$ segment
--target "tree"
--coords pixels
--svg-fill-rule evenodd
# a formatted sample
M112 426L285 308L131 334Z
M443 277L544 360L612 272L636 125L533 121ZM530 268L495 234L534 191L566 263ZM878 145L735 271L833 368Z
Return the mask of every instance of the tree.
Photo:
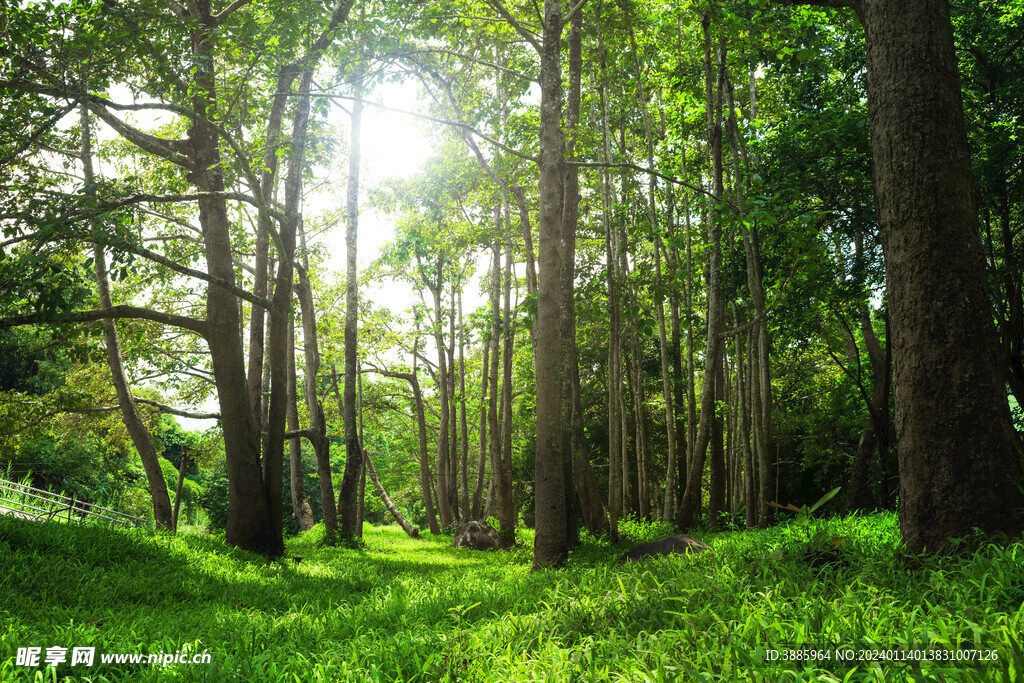
M812 2L782 2L854 9L865 30L867 45L868 100L876 202L885 261L891 326L900 482L899 509L902 538L912 552L950 550L949 539L965 537L975 528L986 534L1019 534L1024 527L1021 445L1014 431L1006 398L1004 373L990 310L951 21L948 0L819 0Z

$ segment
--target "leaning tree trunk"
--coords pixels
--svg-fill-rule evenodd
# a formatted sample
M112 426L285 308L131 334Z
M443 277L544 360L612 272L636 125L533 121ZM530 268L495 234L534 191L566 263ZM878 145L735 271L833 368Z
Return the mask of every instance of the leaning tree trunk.
M118 400L122 420L140 457L147 477L154 513L154 519L158 528L176 528L176 516L172 512L169 496L160 463L147 428L138 412L135 401L128 386L115 324L113 320L102 320L101 324L104 330L108 364ZM87 108L81 107L82 144L81 155L87 192L93 195L95 186L89 116ZM112 302L107 275L105 254L102 246L98 244L94 247L93 264L101 308L112 308ZM180 466L184 472L184 459Z
M363 460L370 478L386 508L402 529L412 538L419 538L419 530L412 526L397 508L394 504L381 483L374 467L368 453L364 448L363 455Z

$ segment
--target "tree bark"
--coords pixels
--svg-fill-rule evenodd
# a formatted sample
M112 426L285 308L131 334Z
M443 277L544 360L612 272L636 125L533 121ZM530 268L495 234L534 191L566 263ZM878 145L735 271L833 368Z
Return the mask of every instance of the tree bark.
M570 548L579 544L579 533L576 512L576 466L591 468L584 452L582 410L577 414L574 407L579 400L579 377L577 364L575 302L575 274L576 231L579 218L579 167L571 164L563 164L563 202L561 220L561 236L564 259L561 287L563 316L561 329L562 343L568 355L566 362L570 383L563 389L564 413L571 418L571 427L564 432L566 440L563 446L563 474L565 501L567 543ZM566 131L563 157L575 161L581 98L583 9L579 9L573 16L570 23L568 80L569 86L566 99ZM581 451L579 458L576 451Z
M618 259L618 232L613 228L611 214L612 208L610 171L602 169L599 176L601 188L602 220L605 236L607 295L609 312L607 379L608 451L608 513L612 542L618 542L618 522L622 514L621 454L622 446L621 415L621 361L619 344L621 317L617 281ZM606 57L603 46L601 46L600 66L601 78L597 86L600 109L602 148L602 161L606 164L611 164L610 127L606 93L605 89Z
M276 524L272 519L260 461L259 429L255 423L246 380L246 370L236 296L224 288L209 284L206 299L207 339L221 413L229 491L225 540L230 545L270 556L279 555L283 549L279 519ZM233 287L236 281L232 256L230 223L223 193L225 188L219 144L219 133L211 122L217 116L216 59L217 26L208 1L196 2L199 16L190 32L191 52L195 65L195 85L192 96L193 124L187 133L195 164L187 177L204 196L197 202L208 274Z

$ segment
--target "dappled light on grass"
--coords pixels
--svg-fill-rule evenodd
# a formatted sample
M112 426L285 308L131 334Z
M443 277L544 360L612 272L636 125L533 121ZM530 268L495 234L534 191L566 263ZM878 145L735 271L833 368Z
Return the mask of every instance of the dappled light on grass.
M0 681L25 680L29 669L12 666L17 646L94 646L108 652L176 652L185 649L212 653L210 665L109 665L60 669L84 680L516 681L521 680L780 680L788 670L796 680L903 680L907 677L1019 682L1024 669L1020 635L1024 628L1024 545L988 546L968 558L907 559L899 549L896 516L887 514L815 521L810 532L847 537L840 550L846 562L813 567L794 554L772 557L779 548L800 548L809 529L784 524L766 531L696 534L713 549L697 555L660 557L629 566L613 563L631 545L665 535L666 527L626 523L621 544L585 539L564 570L531 573L530 532L521 530L523 544L511 552L478 552L449 548L449 536L411 540L397 527L367 528L362 549L324 547L319 529L288 541L287 556L273 561L228 547L217 535L179 535L0 520L0 637L6 648L0 660ZM946 649L991 648L999 653L998 661L874 665L862 662L768 663L764 651L832 643L834 647L915 648L925 643Z

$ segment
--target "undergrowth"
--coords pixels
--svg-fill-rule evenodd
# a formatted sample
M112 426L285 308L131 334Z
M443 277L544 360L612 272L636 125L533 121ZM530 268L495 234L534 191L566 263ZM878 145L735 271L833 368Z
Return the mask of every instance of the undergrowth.
M220 536L35 523L0 517L0 681L63 680L98 681L676 681L878 681L929 680L1024 681L1024 543L988 545L966 558L916 558L901 551L895 516L885 514L816 521L812 528L817 538L844 539L835 551L840 562L808 562L808 529L785 525L762 531L697 534L713 551L622 566L613 563L630 545L672 532L656 525L624 524L621 544L585 538L564 570L530 573L531 536L512 552L483 553L449 548L450 536L411 540L396 527L366 528L363 548L325 547L320 527L287 542L287 557L273 561L228 547ZM96 647L94 665L18 666L17 649L26 647L55 648ZM210 653L209 664L99 663L101 653ZM962 658L980 652L986 661L861 661L857 657L871 650L891 659L916 649ZM835 653L850 651L855 659L839 662ZM798 651L807 652L802 661L784 661ZM812 651L832 658L806 661Z

